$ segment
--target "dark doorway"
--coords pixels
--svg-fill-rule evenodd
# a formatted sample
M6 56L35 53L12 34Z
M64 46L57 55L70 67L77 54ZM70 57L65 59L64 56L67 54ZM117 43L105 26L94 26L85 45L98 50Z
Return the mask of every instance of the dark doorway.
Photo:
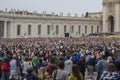
M69 37L69 33L65 33L65 37Z
M109 16L108 18L109 24L108 22L109 26L109 32L114 32L114 17L113 16Z

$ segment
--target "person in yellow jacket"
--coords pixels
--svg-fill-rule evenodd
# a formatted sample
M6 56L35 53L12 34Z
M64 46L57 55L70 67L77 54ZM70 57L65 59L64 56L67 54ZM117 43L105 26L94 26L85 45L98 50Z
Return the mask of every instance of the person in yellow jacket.
M83 80L83 76L81 72L80 73L79 69L77 65L73 65L72 68L72 72L69 77L68 80Z

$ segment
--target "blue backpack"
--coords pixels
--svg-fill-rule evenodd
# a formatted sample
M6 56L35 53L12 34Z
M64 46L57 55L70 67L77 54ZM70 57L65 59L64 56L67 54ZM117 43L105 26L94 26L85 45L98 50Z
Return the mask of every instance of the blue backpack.
M97 67L97 71L104 71L107 67L107 61L105 60L101 60Z
M98 65L96 67L97 72L100 72L98 71L102 70L103 66L103 62L102 64L103 61L100 61Z

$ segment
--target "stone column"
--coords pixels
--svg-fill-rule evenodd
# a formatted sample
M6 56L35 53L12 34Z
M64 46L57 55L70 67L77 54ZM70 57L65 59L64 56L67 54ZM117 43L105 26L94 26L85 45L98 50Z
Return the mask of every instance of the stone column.
M116 3L116 9L115 13L116 11L115 16L116 14L115 18L116 16L115 23L115 32L120 32L120 8L119 10L120 6L120 3Z
M10 38L14 38L14 22L10 22Z
M3 32L2 27L2 22L0 20L0 39L2 36L2 30Z
M4 21L4 38L7 38L7 23L8 22Z
M102 32L107 32L108 31L108 27L107 29L108 26L107 23L108 25L107 20L107 5L105 4L103 4L103 27L102 25L103 29L102 27Z

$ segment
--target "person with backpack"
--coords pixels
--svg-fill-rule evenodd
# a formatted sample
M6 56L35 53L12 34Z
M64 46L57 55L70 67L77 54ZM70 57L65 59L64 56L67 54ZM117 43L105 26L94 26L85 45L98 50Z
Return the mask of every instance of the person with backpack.
M1 80L9 80L10 72L10 63L7 57L4 57L2 63L1 62L1 67L2 75Z
M23 61L22 65L21 63L22 71L22 76L23 76L28 73L26 71L27 67L32 66L32 63L29 62L29 59L26 55L25 60L26 61Z
M58 66L59 68L53 71L52 76L54 80L68 80L68 74L64 69L64 61L60 61L58 64Z
M101 56L100 59L96 65L96 69L98 73L97 78L97 80L99 80L102 73L104 71L107 69L107 60L105 60L105 56Z

